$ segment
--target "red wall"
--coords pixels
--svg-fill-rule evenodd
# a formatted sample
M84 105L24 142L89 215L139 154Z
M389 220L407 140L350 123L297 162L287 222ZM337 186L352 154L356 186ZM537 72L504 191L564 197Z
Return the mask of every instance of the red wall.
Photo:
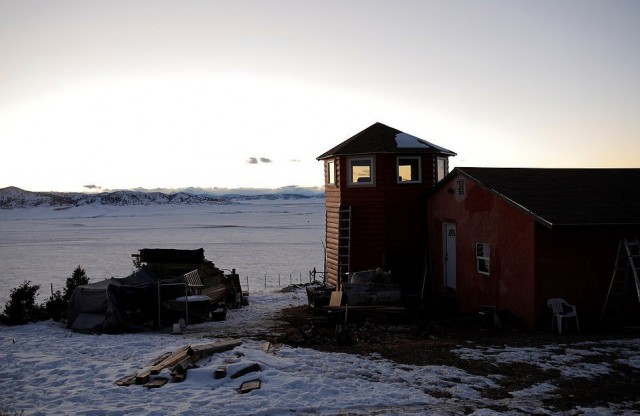
M443 290L442 243L442 222L451 222L456 224L456 262L457 274L455 294L461 313L475 313L484 305L494 306L498 309L506 309L522 319L528 327L534 326L535 304L532 295L534 291L534 220L475 183L458 175L441 187L429 199L428 216L430 223L430 239L436 287ZM488 243L491 248L491 267L489 276L476 272L475 242ZM465 194L461 196L457 194L457 179L465 179Z
M640 235L640 227L591 226L587 227L560 227L550 230L541 226L536 227L536 296L538 300L536 306L536 322L541 328L550 324L551 315L545 300L551 297L560 297L575 305L583 328L594 327L599 321L601 312L604 305L616 258L618 245L621 238ZM629 306L638 306L637 301Z
M548 298L560 297L577 306L582 328L593 326L598 322L612 275L618 244L621 238L640 235L640 227L591 226L546 228L529 215L472 181L465 179L466 191L464 197L456 194L456 181L465 177L459 175L437 190L429 199L430 238L436 287L443 289L442 244L442 222L456 223L457 284L455 295L462 313L475 313L484 305L491 305L499 309L506 309L522 319L528 329L550 327L551 313L546 303ZM491 244L491 273L487 277L476 272L474 245L476 241ZM637 307L638 301L631 305Z

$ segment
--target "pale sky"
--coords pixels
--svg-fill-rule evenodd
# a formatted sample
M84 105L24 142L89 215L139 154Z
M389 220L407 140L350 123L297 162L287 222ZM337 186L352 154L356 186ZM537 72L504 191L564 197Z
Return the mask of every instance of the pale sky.
M322 164L314 158L377 121L457 152L451 166L572 167L640 167L640 1L303 1L110 1L0 1L0 187L15 186L34 191L83 191L89 185L105 189L133 188L322 186Z

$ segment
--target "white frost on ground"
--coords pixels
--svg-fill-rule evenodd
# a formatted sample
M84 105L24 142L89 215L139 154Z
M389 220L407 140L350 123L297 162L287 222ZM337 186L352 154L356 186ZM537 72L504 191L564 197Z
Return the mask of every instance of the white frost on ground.
M597 363L583 362L584 358L615 353L625 356L617 362L636 367L638 363L638 353L640 349L639 340L635 340L604 340L597 343L591 342L585 342L574 344L570 347L563 344L548 345L543 347L489 347L459 348L454 350L462 359L473 360L488 360L498 363L528 363L537 366L543 370L558 370L564 378L595 378L599 376L609 374L612 370L608 363Z
M148 389L138 385L119 387L113 383L123 376L135 373L157 356L180 347L221 340L260 330L278 309L306 303L306 296L301 291L289 293L261 293L252 298L249 307L229 311L227 320L189 326L183 335L170 335L169 331L111 335L89 335L72 332L52 321L16 327L0 327L0 383L1 411L23 411L27 414L155 415L168 414L314 414L468 414L471 408L475 415L501 414L497 409L508 409L507 414L541 413L555 414L542 406L542 400L554 394L555 386L543 382L511 393L512 399L491 399L483 396L483 391L498 388L501 377L472 375L456 367L399 365L375 355L365 356L319 352L311 349L284 347L276 354L262 352L260 341L243 339L243 344L232 351L216 354L199 362L199 368L189 370L187 379L181 383L170 383L159 389ZM566 370L596 346L585 342L565 348L560 345L538 348L492 347L457 348L456 352L463 358L505 362L530 362L547 369ZM229 358L243 353L238 362L227 364L229 374L252 363L258 363L262 371L236 378L213 379L213 372ZM638 339L623 343L615 341L596 344L603 348L621 353L629 363L639 363ZM577 373L567 372L567 377L595 377L604 370L595 366L580 366ZM240 395L237 391L243 382L256 378L262 381L261 389ZM607 408L580 409L580 413L599 414L620 410L618 405ZM169 376L167 369L160 376Z

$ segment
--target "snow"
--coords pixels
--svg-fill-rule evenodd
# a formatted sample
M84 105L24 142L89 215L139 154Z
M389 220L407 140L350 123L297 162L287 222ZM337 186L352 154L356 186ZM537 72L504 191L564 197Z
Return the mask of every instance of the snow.
M15 327L0 327L0 395L3 399L0 410L23 411L27 414L97 414L101 415L220 414L236 415L247 414L267 415L278 414L467 414L473 408L475 415L503 414L494 409L505 409L504 414L553 413L544 409L542 400L554 394L556 387L544 381L510 393L512 399L492 399L485 391L498 388L501 377L473 375L457 367L400 365L376 355L357 355L321 352L305 348L295 348L284 345L275 353L262 351L260 339L249 339L250 334L264 333L265 326L281 308L305 304L306 296L302 289L287 293L267 291L252 296L249 307L229 311L226 321L205 323L186 327L182 335L172 335L169 329L132 334L89 335L69 331L61 324L50 321ZM454 350L462 359L535 364L549 370L564 371L568 364L577 363L598 345L611 352L616 351L632 363L640 359L639 340L625 340L522 348L468 344ZM189 370L183 383L170 383L158 389L148 389L139 385L117 386L114 382L124 376L134 374L156 357L184 346L238 338L244 343L230 351L217 353L200 361L197 368ZM566 377L597 377L603 369L582 365L577 373L567 372ZM254 379L262 380L261 388L245 394L237 393L242 383ZM233 379L229 375L253 363L259 364L261 370ZM617 404L606 408L581 408L581 413L602 414L618 409ZM228 377L214 379L213 374L218 367L227 365ZM159 376L169 377L169 370L163 370Z
M427 141L405 133L401 133L396 134L395 139L397 148L401 149L403 148L407 148L420 149L418 148L432 149L443 152L447 153L451 152Z
M226 320L187 326L180 335L173 335L171 328L132 334L87 335L70 331L61 324L50 321L0 329L0 412L35 414L119 415L282 414L463 414L484 415L513 414L558 414L542 404L558 390L551 382L539 381L510 392L508 398L495 398L490 392L501 387L504 376L497 374L476 375L452 366L398 364L376 355L351 355L284 346L274 354L262 352L262 334L278 335L279 328L274 316L282 308L306 304L306 294L301 290L281 294L278 287L308 279L289 277L285 270L304 272L314 266L321 270L324 203L304 199L293 203L280 200L205 206L86 206L60 210L42 207L0 211L0 298L6 299L10 290L27 277L47 289L50 281L59 290L76 265L83 264L93 281L130 272L130 254L143 247L205 248L205 255L220 267L238 269L243 284L249 281L249 306L228 311ZM598 356L616 356L615 364L640 369L640 338L527 347L475 344L472 340L451 348L462 360L481 360L499 365L525 363L567 378L592 380L615 371L609 364L599 362ZM182 347L230 339L238 339L243 343L231 351L217 353L199 362L182 383L170 383L155 390L136 385L120 388L114 381L136 372L162 354ZM598 415L629 412L637 402L595 407L576 407L572 413ZM213 372L223 364L231 373L255 362L262 370L236 378L213 379ZM260 378L262 388L243 394L236 392L243 382Z
M396 144L398 148L429 148L429 145L420 139L414 136L404 133L398 133L395 138Z

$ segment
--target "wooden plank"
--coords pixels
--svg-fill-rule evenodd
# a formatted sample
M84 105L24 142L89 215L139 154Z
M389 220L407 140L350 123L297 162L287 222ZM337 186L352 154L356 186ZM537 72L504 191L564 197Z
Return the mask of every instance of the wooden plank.
M253 363L239 370L230 376L231 379L235 379L250 373L262 371L260 365L256 363Z
M161 362L168 357L172 355L172 352L168 351L157 357L150 362L149 366L153 366L156 365Z
M340 307L344 298L343 297L343 292L341 291L332 291L329 306L332 307Z
M158 377L153 380L148 382L143 385L143 387L152 388L158 388L163 386L168 383L168 378L162 377Z
M136 383L136 374L132 374L134 375L128 375L121 378L115 382L116 385L121 386L128 386Z
M149 379L151 373L150 368L146 368L136 374L135 379L135 384L139 384L137 385L148 383Z
M166 353L154 360L154 365L145 368L138 372L134 377L135 384L145 384L149 382L150 375L158 375L163 369L173 367L184 363L186 368L188 362L195 363L203 357L232 349L242 344L242 341L234 340L224 341L197 345L192 347L188 345L180 348L172 353Z
M221 366L217 368L214 373L214 378L216 379L220 379L226 377L227 373L227 367L225 366Z
M211 355L215 353L227 351L241 345L242 341L234 339L225 341L221 341L212 343L196 345L190 348L191 352L190 355L197 358L195 361L199 360L202 357Z
M172 372L183 374L187 372L187 370L195 366L195 364L191 357L188 357L177 364L172 368Z
M154 366L150 367L150 374L155 375L159 374L163 369L168 368L174 366L183 360L191 355L190 352L191 346L184 346L173 353L173 354Z
M239 391L240 394L244 394L249 392L253 390L260 389L261 387L261 380L257 379L254 380L246 381L241 384Z
M260 389L261 385L261 380L259 379L253 379L255 380L250 380L243 383L242 384L240 388L240 392L242 393L246 393L253 390L258 389Z

